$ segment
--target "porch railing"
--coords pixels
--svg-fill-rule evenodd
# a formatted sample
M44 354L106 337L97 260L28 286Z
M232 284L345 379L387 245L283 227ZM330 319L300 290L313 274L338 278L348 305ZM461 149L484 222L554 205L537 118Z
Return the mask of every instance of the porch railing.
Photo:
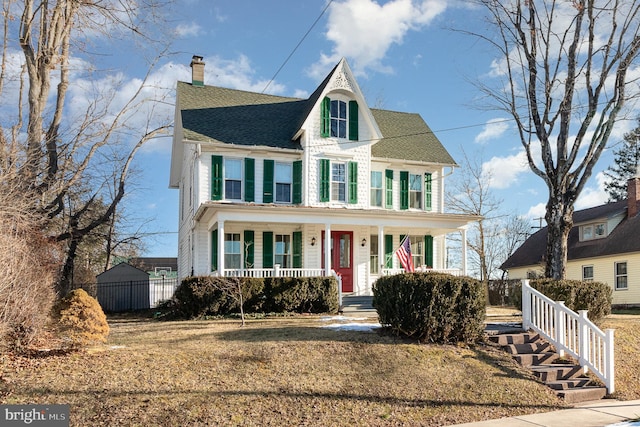
M262 268L240 269L224 269L222 274L226 277L249 277L258 278L281 277L320 277L325 275L326 273L325 269L319 268L282 268L277 264L272 268ZM213 275L219 275L219 272L214 272Z
M586 310L580 310L578 314L565 306L563 301L554 301L531 287L528 280L522 280L522 307L523 329L527 330L531 329L537 332L553 344L561 356L566 352L577 360L586 372L590 369L605 385L609 394L615 391L614 380L615 376L614 361L614 329L608 329L604 332L588 319Z
M462 276L462 270L458 269L438 269L426 268L424 269L420 268L416 268L416 272L430 272L445 273L450 274L456 276ZM395 268L391 269L387 268L383 268L381 271L381 275L391 275L402 274L406 271L402 268Z

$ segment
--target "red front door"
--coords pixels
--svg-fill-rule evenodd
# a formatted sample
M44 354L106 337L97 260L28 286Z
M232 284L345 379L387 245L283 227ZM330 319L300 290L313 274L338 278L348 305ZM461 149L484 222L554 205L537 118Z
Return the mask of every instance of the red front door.
M331 231L331 268L341 275L342 279L342 292L353 292L353 232L341 231ZM322 266L324 269L325 251L325 239L323 230L322 235Z

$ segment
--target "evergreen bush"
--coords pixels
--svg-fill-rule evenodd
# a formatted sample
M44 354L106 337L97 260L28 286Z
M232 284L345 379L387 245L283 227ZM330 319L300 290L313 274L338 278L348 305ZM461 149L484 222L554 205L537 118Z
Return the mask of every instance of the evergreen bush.
M337 281L331 277L292 278L284 277L260 279L256 278L238 278L202 276L185 278L178 287L174 295L172 306L175 316L183 318L195 318L210 315L227 315L239 311L238 283L241 287L244 313L284 312L315 313L337 312L338 307L337 288Z
M576 312L580 310L587 310L589 319L596 324L602 321L605 317L611 313L612 295L612 288L605 283L599 282L572 280L536 279L530 281L530 285L554 301L564 301L565 306Z
M101 342L106 342L109 331L109 326L105 315L97 300L81 289L77 289L72 291L56 304L54 316L58 319L58 325L61 336L66 339L71 347L79 347Z
M291 278L279 277L281 278L270 278L265 280L266 311L275 312L320 313L335 313L338 309L337 282L335 278L331 277L313 277Z
M381 277L373 285L373 303L378 313L381 325L388 327L396 334L418 340L422 342L449 343L459 342L472 343L481 339L486 306L483 286L480 281L467 277L458 277L446 274L432 273L407 273L398 275Z

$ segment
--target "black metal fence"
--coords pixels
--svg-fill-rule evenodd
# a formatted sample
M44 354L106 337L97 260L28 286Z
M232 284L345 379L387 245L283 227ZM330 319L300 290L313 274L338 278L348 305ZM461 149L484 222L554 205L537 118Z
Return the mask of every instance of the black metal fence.
M105 312L118 312L149 309L154 308L162 301L170 299L173 295L178 284L178 278L161 278L139 281L129 281L113 282L93 284L83 284L76 287L83 289L92 296L96 298Z

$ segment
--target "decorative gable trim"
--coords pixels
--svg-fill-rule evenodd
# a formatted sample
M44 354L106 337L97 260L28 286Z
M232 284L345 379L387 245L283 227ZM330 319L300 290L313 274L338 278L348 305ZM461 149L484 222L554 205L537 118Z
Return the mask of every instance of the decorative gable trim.
M330 135L330 123L328 128L325 126L324 113L326 98L331 96L331 92L336 92L348 95L356 105L353 107L349 104L349 108L359 109L357 116L360 125L368 126L371 137L367 139L368 144L372 145L379 141L383 136L367 104L363 94L345 58L342 58L338 65L334 68L328 77L323 81L321 85L310 99L316 104L309 111L309 113L292 139L296 141L306 130L317 129L318 114L322 122L320 132L323 137ZM352 137L349 131L348 139L355 141L358 137L357 132L354 132ZM322 90L318 94L318 89Z

